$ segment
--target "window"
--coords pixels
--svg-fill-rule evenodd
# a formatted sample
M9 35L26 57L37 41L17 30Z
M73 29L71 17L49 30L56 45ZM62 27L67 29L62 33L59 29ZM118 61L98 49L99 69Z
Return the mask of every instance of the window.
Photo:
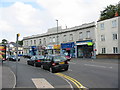
M117 40L117 34L113 34L113 40Z
M55 42L55 37L53 37L53 42Z
M46 39L44 37L43 42L45 46L46 44Z
M73 34L70 34L70 41L73 41Z
M87 31L86 34L86 38L90 38L90 31Z
M27 47L28 45L28 40L27 42Z
M63 38L65 39L62 41L66 42L67 40L66 41L66 36L65 34Z
M39 40L39 44L41 44L42 43L40 38Z
M79 39L83 39L83 35L81 31L79 34Z
M59 37L58 35L57 38L58 41L57 41L59 44Z
M101 41L105 41L105 35L101 35Z
M115 19L113 22L112 20L112 26L113 28L117 26L117 23Z
M34 40L34 45L36 45L36 40Z
M102 54L105 54L106 52L106 48L102 48Z
M100 29L103 30L104 30L104 23L101 23L100 25Z
M50 36L49 41L50 39L50 44L52 42L52 38Z
M31 41L31 46L32 44L32 39Z
M113 53L118 53L118 48L117 47L113 47Z

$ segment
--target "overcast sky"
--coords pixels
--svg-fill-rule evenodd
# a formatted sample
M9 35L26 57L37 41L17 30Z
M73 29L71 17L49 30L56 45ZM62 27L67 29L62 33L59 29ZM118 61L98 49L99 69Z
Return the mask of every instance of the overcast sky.
M16 34L19 33L21 34L20 39L21 41L23 38L24 37L39 34L47 32L48 29L57 26L56 19L58 19L59 26L61 26L64 28L65 26L70 27L72 27L80 25L85 23L89 23L95 21L95 22L99 19L100 15L100 11L101 11L107 6L111 4L116 4L120 1L118 0L0 0L0 43L2 39L6 39L9 41L16 41Z

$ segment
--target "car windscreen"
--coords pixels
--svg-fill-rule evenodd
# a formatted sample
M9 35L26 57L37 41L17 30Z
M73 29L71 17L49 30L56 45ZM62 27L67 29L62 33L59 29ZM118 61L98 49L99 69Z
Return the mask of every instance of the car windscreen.
M66 59L66 57L64 56L55 56L54 59L54 61L65 61Z
M44 59L44 56L37 56L37 59Z

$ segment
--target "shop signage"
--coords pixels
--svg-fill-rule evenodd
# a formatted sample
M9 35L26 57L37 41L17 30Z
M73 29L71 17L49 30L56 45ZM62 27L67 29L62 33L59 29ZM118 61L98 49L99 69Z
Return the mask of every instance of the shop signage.
M88 46L92 46L94 44L92 42L88 42L87 44Z
M61 43L61 48L63 49L70 48L74 48L75 45L74 42L71 42L67 43Z
M60 45L54 45L53 48L56 49L60 49Z

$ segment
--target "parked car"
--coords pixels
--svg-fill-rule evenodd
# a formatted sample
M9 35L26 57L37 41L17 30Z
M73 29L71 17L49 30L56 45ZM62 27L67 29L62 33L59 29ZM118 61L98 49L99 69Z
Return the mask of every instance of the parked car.
M33 55L24 54L23 57L25 58L29 58L29 60L32 56Z
M27 64L30 65L37 67L39 67L37 66L41 67L41 61L43 61L44 57L45 56L39 55L35 55L37 56L32 56L31 58L27 60Z
M61 70L66 70L67 71L69 66L68 62L65 56L61 55L47 55L42 62L41 68L48 70L53 73L54 73Z
M17 59L16 60L16 55L11 55L7 57L7 60L12 61L16 61ZM20 61L20 57L18 55L18 61Z
M67 55L65 55L66 58L69 62L71 59L71 57Z

